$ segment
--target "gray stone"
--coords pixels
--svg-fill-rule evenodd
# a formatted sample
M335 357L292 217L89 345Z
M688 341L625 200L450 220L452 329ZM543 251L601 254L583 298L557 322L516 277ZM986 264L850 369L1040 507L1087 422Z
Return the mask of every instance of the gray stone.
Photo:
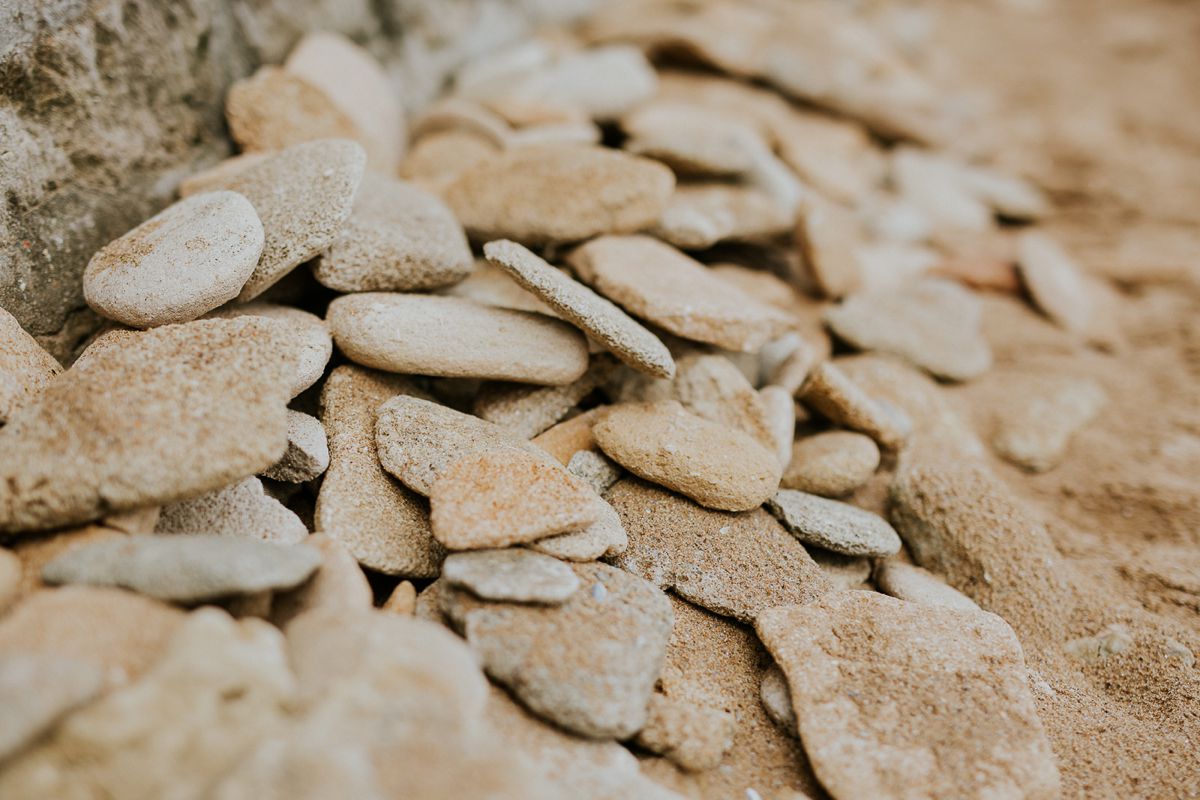
M449 584L466 588L482 599L501 601L558 604L570 597L580 587L579 579L567 564L549 556L518 548L500 550L486 550L450 554L444 562L442 576Z
M274 465L263 473L264 477L290 483L303 483L314 479L324 473L329 464L328 441L324 427L318 419L307 414L289 409L287 414L288 424L287 434L288 442L287 449L281 459Z
M296 514L274 498L265 494L262 482L256 477L251 476L225 488L184 501L163 506L153 531L162 534L205 534L258 539L283 544L293 544L304 540L309 535L305 525Z
M768 507L790 532L802 542L846 555L875 557L892 555L899 551L901 542L897 533L887 521L877 515L848 504L795 490L781 490L766 503Z

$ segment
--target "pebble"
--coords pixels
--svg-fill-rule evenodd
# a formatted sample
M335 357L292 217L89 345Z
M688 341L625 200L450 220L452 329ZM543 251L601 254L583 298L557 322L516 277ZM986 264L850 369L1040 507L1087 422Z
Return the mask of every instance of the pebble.
M796 219L795 235L797 245L819 289L826 297L841 298L858 289L864 280L857 250L862 237L859 223L851 212L833 203L814 197L803 203Z
M445 551L432 535L427 507L419 496L388 474L381 465L376 443L376 410L389 399L416 390L405 378L352 366L341 366L334 369L325 383L321 398L321 420L328 434L330 461L317 495L314 517L315 529L336 539L348 549L363 567L386 574L420 578L436 577Z
M593 501L597 515L597 521L579 531L547 537L530 543L526 546L534 550L563 560L581 562L593 561L602 557L614 557L624 552L628 545L628 538L619 516L609 503L597 497Z
M881 591L893 597L910 602L942 606L963 610L980 610L978 605L971 599L949 585L932 573L920 567L894 559L877 562L873 578Z
M902 447L912 433L912 423L903 412L892 406L886 406L868 394L839 367L828 361L811 368L798 396L802 402L836 424L867 435L883 448L893 450Z
M786 676L805 752L821 784L835 797L904 798L918 796L984 796L1000 794L1032 798L1057 798L1060 786L1056 760L1034 704L1020 643L1005 621L991 614L907 603L874 592L835 592L811 604L768 610L757 619L756 629Z
M99 694L105 683L103 671L96 665L67 658L41 654L10 653L0 657L0 703L6 711L0 719L0 761L6 760L34 741L71 710L87 702Z
M1016 373L1007 370L1003 376L1005 402L995 404L992 414L992 446L1001 457L1030 471L1041 472L1054 468L1065 458L1072 437L1091 423L1108 404L1108 394L1095 380L1055 374Z
M796 408L792 393L778 386L764 386L758 393L764 410L766 423L769 430L776 455L780 462L782 468L786 470L791 460L796 419Z
M222 189L231 177L250 166L264 162L273 155L269 152L245 152L224 159L209 167L191 175L181 181L179 187L180 197L186 198L196 194Z
M785 207L769 194L755 187L718 183L696 183L677 186L652 231L655 236L676 247L693 250L707 249L721 242L759 241L780 235L792 227L792 218Z
M700 105L675 102L653 101L638 108L621 119L621 127L628 136L623 146L627 151L663 162L679 176L728 178L748 174L754 166L752 154L754 147L763 145L754 127L720 112Z
M515 283L507 273L484 259L476 261L475 270L462 281L441 291L442 294L473 300L487 305L518 310L534 312L548 316L555 316L555 312L547 305L532 294Z
M607 406L601 405L558 423L533 439L533 444L549 453L562 464L567 465L575 453L585 450L593 450L597 447L592 431L592 426L598 417L607 410Z
M797 718L792 706L791 693L782 670L775 663L763 672L760 694L763 706L771 720L790 736L799 737Z
M313 385L322 377L333 352L333 341L324 320L314 314L294 307L261 301L226 307L211 314L209 318L234 319L247 316L269 319L286 327L291 344L299 351L290 385L290 396L294 397Z
M287 448L282 458L274 465L262 473L263 477L289 483L302 483L315 479L325 472L329 464L328 442L325 430L318 419L307 414L289 409L287 413Z
M849 556L884 557L893 555L899 551L901 544L899 536L889 523L880 516L848 504L795 490L783 489L767 502L767 507L796 538L805 543Z
M467 454L438 471L430 492L431 521L434 537L451 551L501 547L583 529L598 520L597 498L588 485L551 460L533 455L522 449L501 447Z
M675 401L661 403L624 404L613 407L593 425L593 433L599 446L610 458L638 476L676 491L709 508L732 511L743 511L758 507L776 491L782 472L776 456L747 434L709 421L688 412Z
M684 770L690 772L700 772L718 767L731 746L736 723L732 713L727 710L694 703L688 699L678 699L656 692L649 702L647 722L635 739L637 745L667 758Z
M711 273L706 267L667 244L646 236L603 236L577 248L568 258L568 262L581 279L637 317L649 321L682 338L713 344L728 350L754 352L792 326L787 316Z
M868 435L848 431L829 431L798 439L792 447L790 464L782 476L781 487L828 497L839 497L851 493L869 480L879 466L881 458L879 447Z
M567 464L568 471L586 481L596 493L603 495L622 477L622 470L613 462L602 454L595 450L581 450L572 455Z
M171 502L221 487L271 466L286 447L287 379L292 367L291 345L276 324L261 320L203 320L138 332L113 331L95 342L73 366L0 429L0 530L7 533L67 526L112 513Z
M11 314L0 307L0 423L6 422L20 407L29 403L62 371L61 365L34 340Z
M883 181L886 170L886 159L862 126L856 123L817 112L808 112L789 106L786 111L772 120L771 126L780 157L801 179L810 184L822 195L844 204L861 204Z
M1082 273L1072 258L1058 242L1041 232L1031 231L1021 235L1018 241L1018 268L1021 279L1037 307L1063 328L1075 334L1088 331L1092 316L1091 295Z
M504 147L488 134L466 129L450 129L420 135L406 154L400 169L400 177L441 196L445 189L464 173L498 156Z
M1075 659L1087 662L1095 662L1102 661L1108 657L1125 651L1134 645L1134 635L1127 625L1115 623L1107 626L1093 636L1086 636L1070 640L1063 644L1063 652Z
M569 566L555 558L519 548L499 550L485 550L450 554L444 562L442 576L448 584L467 588L480 599L524 603L560 604L569 598L580 586L579 579Z
M279 67L267 65L261 67L252 75L235 82L227 92L225 106L226 120L232 137L245 152L272 152L310 141L337 138L357 141L361 134L352 119L339 109L326 92L309 82L306 78Z
M561 321L532 313L492 307L460 298L382 293L364 293L339 297L331 303L326 316L338 347L355 363L392 372L447 377L462 377L507 380L548 385L565 385L579 379L589 366L586 339L575 329Z
M417 596L415 586L409 581L401 581L387 598L382 607L384 611L402 616L413 616L416 610Z
M584 587L558 606L533 606L477 601L461 591L449 591L443 595L443 608L483 662L485 671L537 715L569 731L592 738L629 738L645 724L648 704L662 665L673 622L670 602L661 591L637 577L604 564L582 564L571 567ZM606 589L602 594L591 590L597 583Z
M429 290L457 283L471 272L474 261L464 231L448 207L437 196L406 182L374 174L366 174L341 234L314 264L313 275L322 285L340 292Z
M314 257L335 242L352 210L353 201L364 172L365 152L357 143L343 139L325 139L294 145L263 161L236 172L217 188L228 189L243 195L251 202L261 221L266 237L261 259L236 299L244 302L254 299L301 263Z
M489 261L506 272L515 282L547 304L562 318L568 321L629 366L655 376L669 378L674 375L675 364L667 347L654 335L612 303L553 267L521 245L510 241L493 241L484 245L484 252Z
M352 553L336 539L326 534L318 533L305 538L305 544L317 550L320 556L320 566L311 578L295 589L280 592L274 596L269 621L284 630L289 622L302 614L311 612L342 611L350 612L370 610L374 605L374 597L370 584Z
M294 588L310 576L320 563L317 550L301 545L281 545L245 538L203 534L186 536L140 536L83 545L57 557L43 568L43 578L47 583L122 587L166 601L192 603L235 595L250 594L267 590Z
M749 623L766 608L810 601L833 588L801 544L762 508L737 514L706 509L689 500L631 477L618 482L607 495L629 533L629 548L611 563L708 610Z
M249 200L234 191L213 191L182 199L98 251L90 260L83 274L84 297L91 307L104 316L135 328L145 328L192 320L236 297L255 269L264 248L264 228Z
M98 523L104 527L125 533L137 535L153 533L161 515L162 507L158 506L150 506L105 517Z
M265 494L262 483L257 477L252 476L222 489L163 507L154 532L161 534L198 534L248 538L283 544L293 544L306 540L309 532L298 516L277 500Z
M473 403L473 413L480 418L504 427L523 437L531 438L542 433L574 410L580 402L597 388L602 370L598 360L580 379L568 385L546 387L512 383L486 383L480 390Z
M472 238L483 241L508 238L529 246L579 241L598 235L628 233L650 226L658 219L675 185L671 171L657 162L598 147L548 145L516 148L470 166L448 185L442 195Z
M935 227L976 231L986 231L994 226L993 212L989 205L964 178L963 165L945 156L911 147L898 147L892 159L892 179L900 195L922 211Z
M938 377L953 381L970 380L986 372L993 364L990 348L981 331L982 306L972 292L953 282L937 279L925 279L899 291L866 292L853 295L826 313L826 322L837 335L859 349L895 353Z
M728 428L742 431L754 438L759 444L777 453L777 441L768 407L754 387L733 362L722 355L695 353L679 358L679 367L673 388L674 396L687 411Z

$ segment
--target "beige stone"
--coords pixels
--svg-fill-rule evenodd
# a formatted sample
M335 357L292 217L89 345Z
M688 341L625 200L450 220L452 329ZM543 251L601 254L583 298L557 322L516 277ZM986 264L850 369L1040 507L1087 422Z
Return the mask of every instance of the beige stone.
M744 175L753 168L752 148L763 146L754 127L718 110L695 104L655 100L636 109L621 120L621 126L628 137L623 146L627 151L661 161L671 167L678 175L726 177Z
M540 434L572 412L580 402L597 388L602 370L598 361L582 377L569 385L545 387L511 383L486 383L474 400L473 412L476 416L509 429L520 436L531 438Z
M1079 267L1060 244L1045 234L1032 231L1022 235L1018 243L1018 269L1023 284L1028 290L1035 304L1050 318L1068 331L1079 333L1086 331L1091 323L1092 311L1091 296Z
M657 692L650 700L647 722L635 739L638 745L668 758L684 770L701 771L716 768L731 745L735 723L731 712L721 709L695 705L686 701L677 701Z
M993 404L991 442L996 452L1004 458L1030 471L1041 472L1051 469L1064 459L1073 436L1089 424L1107 406L1108 396L1104 389L1094 380L1063 375L1030 373L1024 374L1007 371L998 376L1003 382L1005 403Z
M353 554L338 540L327 534L315 534L305 539L305 544L317 550L320 556L320 566L313 576L297 588L275 594L269 617L273 623L282 628L299 615L313 611L365 611L373 607L373 594L369 583Z
M794 489L827 497L839 497L850 493L866 482L879 466L881 457L879 448L869 436L849 431L829 431L798 439L792 448L790 464L784 473L781 485L787 489Z
M9 550L0 548L0 615L4 614L17 599L21 593L23 578L23 570L21 558Z
M335 105L326 93L303 77L275 66L262 66L252 75L234 83L226 96L226 117L232 137L243 150L251 152L276 151L298 144L320 139L341 138L355 140L360 138L359 130L352 120Z
M880 516L848 504L795 490L782 489L766 504L770 510L797 539L807 544L845 555L868 557L887 557L899 551L901 544L899 536L887 521Z
M769 385L759 390L758 395L764 410L766 425L769 431L776 455L783 469L787 470L792 457L796 418L796 408L793 394L779 386Z
M862 269L856 249L862 237L858 223L852 213L833 203L815 197L806 200L796 218L796 242L819 289L828 297L839 298L856 290L862 282Z
M287 427L287 449L279 461L263 473L263 477L290 483L303 483L317 478L328 468L329 456L327 435L319 420L307 414L289 409Z
M732 361L720 355L700 353L692 353L680 358L673 388L674 397L691 413L728 428L743 431L773 453L778 452L776 436L771 423L768 407L753 386Z
M786 678L778 665L773 664L764 671L760 691L763 706L774 723L791 736L799 737L798 725Z
M256 539L283 544L295 544L308 538L308 531L299 517L276 499L265 494L261 481L256 477L250 476L230 486L187 500L164 506L154 529L156 533L192 535L196 534L229 536Z
M912 433L912 423L902 411L891 406L886 406L868 394L840 368L830 362L823 362L810 371L800 391L800 400L834 423L868 435L882 447L895 450L901 447Z
M723 242L761 241L782 235L792 228L792 218L785 204L756 187L723 183L690 183L677 186L652 231L655 236L676 247L695 250L707 249Z
M570 567L557 559L521 548L451 553L444 562L442 578L449 584L466 588L479 597L486 600L558 604L569 598L580 586L579 580Z
M440 194L462 174L486 161L498 157L503 147L487 136L468 130L451 129L421 136L415 142L405 157L400 170L400 176L427 190Z
M628 537L619 516L609 503L596 497L593 501L597 515L597 521L578 531L548 537L531 542L526 547L564 560L581 562L592 561L602 557L614 557L624 552L628 545Z
M548 316L556 316L555 312L543 302L513 281L507 273L484 259L479 259L476 263L473 271L462 281L441 291L442 294L473 300L484 304L498 307L539 313Z
M599 406L557 424L533 439L533 444L550 454L566 466L577 452L593 449L597 447L592 431L592 425L608 406Z
M18 408L34 399L53 379L62 369L58 362L37 343L6 310L0 308L0 423L6 422Z
M223 188L230 177L251 166L271 158L272 152L248 152L228 157L211 166L184 178L179 184L179 195L184 198L203 192L209 192Z
M298 308L262 301L229 306L209 314L210 318L234 319L247 316L269 319L286 327L291 344L299 351L295 361L293 377L290 381L290 396L295 397L318 381L322 376L332 354L333 341L325 322L316 315Z
M873 577L880 590L893 597L910 602L937 605L964 610L978 610L979 606L972 600L947 584L935 575L924 569L895 559L887 559L877 563Z
M385 611L403 616L413 616L416 610L417 594L414 584L409 581L400 581L384 603L381 609Z
M0 657L0 696L5 712L0 721L0 760L9 758L34 741L71 710L87 702L100 693L105 683L104 673L97 665L53 655L12 653Z

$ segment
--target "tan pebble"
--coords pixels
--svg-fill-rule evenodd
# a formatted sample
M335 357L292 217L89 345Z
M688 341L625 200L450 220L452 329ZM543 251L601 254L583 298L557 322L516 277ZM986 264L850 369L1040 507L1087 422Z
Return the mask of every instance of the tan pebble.
M911 433L912 426L907 416L897 409L886 407L863 391L845 372L830 362L824 362L811 370L799 393L800 400L836 424L868 435L884 448L897 449L903 445Z
M712 274L702 265L667 244L646 236L604 236L577 248L567 259L581 279L637 317L654 323L679 337L713 344L733 351L754 351L792 326L786 316Z
M270 610L270 621L281 628L300 615L313 611L365 611L373 606L373 594L369 583L353 554L334 537L319 533L308 536L304 543L320 552L320 566L311 579L295 589L276 594Z
M384 471L377 454L375 430L377 409L388 400L404 392L415 391L411 383L400 377L348 365L335 368L326 382L321 396L321 420L328 434L330 461L317 497L314 518L315 529L340 541L364 567L387 574L424 578L436 576L445 551L433 537L424 501Z
M59 555L83 544L122 537L127 535L116 529L95 524L81 527L62 530L51 533L22 537L14 542L12 551L20 561L19 583L17 597L22 598L40 589L48 588L41 578L42 568Z
M993 290L1012 294L1016 294L1020 289L1021 285L1015 265L1012 261L982 257L974 257L952 256L938 262L931 271L931 275L943 277L958 281L974 289Z
M1115 623L1106 626L1095 635L1082 637L1070 640L1063 644L1063 651L1073 658L1087 662L1097 662L1127 650L1134 644L1134 635L1127 625Z
M1052 374L1015 374L1008 370L1003 376L1004 395L1009 400L995 408L991 442L996 452L1004 458L1030 471L1041 472L1054 468L1066 455L1071 438L1090 423L1108 404L1108 395L1095 380ZM1014 402L1011 398L1020 398L1020 402Z
M752 151L758 134L753 127L718 110L694 104L654 101L636 109L621 120L621 126L628 137L623 146L628 151L667 163L677 175L693 177L698 176L729 177L747 174L753 167Z
M679 368L674 384L674 397L691 413L726 427L742 431L748 434L764 447L774 452L779 451L767 406L741 371L726 357L713 354L693 353L679 358Z
M397 290L406 291L432 289L456 283L470 272L474 263L465 234L450 210L438 197L411 184L380 175L366 174L363 179L352 210L339 237L314 265L314 276L323 285L341 292Z
M964 165L961 176L963 183L973 192L992 207L998 215L1019 220L1037 220L1049 212L1049 202L1043 193L1034 185L1016 176L991 168L975 165Z
M531 293L515 283L507 273L484 259L476 261L474 270L462 281L441 291L442 294L476 301L488 305L504 308L534 312L553 317L557 314L547 305Z
M546 303L562 318L570 322L625 363L635 368L660 377L673 377L675 364L667 347L654 335L612 303L553 267L521 245L510 241L494 241L484 245L484 252L489 261L507 272L517 283Z
M83 274L83 287L86 303L103 315L132 327L145 328L194 319L236 297L257 266L264 247L264 228L249 200L236 192L217 191L195 195L177 202L98 251L89 262Z
M592 500L597 516L597 521L579 531L542 538L527 545L530 549L564 560L580 562L593 561L602 557L615 557L624 552L628 545L628 536L619 516L609 503L598 497Z
M234 319L247 316L265 318L285 326L292 342L299 350L294 375L290 383L290 394L294 397L317 382L322 376L332 354L333 341L325 322L316 315L298 308L261 301L225 307L210 314L210 318Z
M179 195L184 198L204 192L209 192L223 188L231 177L251 166L261 163L272 156L272 152L248 152L229 157L182 180L179 187Z
M462 97L452 96L438 100L424 110L412 124L411 133L414 139L420 142L448 133L466 133L486 141L498 151L505 147L512 130L509 122L488 103L481 103Z
M839 589L873 589L870 583L873 562L871 558L858 556L850 556L817 547L808 547L810 554L821 569L822 573Z
M478 162L455 179L445 190L444 197L473 239L485 240L509 238L527 245L577 241L601 234L627 233L649 226L658 218L675 184L671 172L660 164L612 150L593 147L551 146L530 146L509 151L494 159Z
M906 146L895 149L892 161L892 178L901 196L921 210L936 227L977 231L989 230L994 224L992 209L964 179L963 166L950 157Z
M226 96L225 113L232 137L244 151L275 151L308 141L333 138L360 139L359 128L331 99L325 92L302 77L275 66L262 66L253 75L233 83Z
M755 508L773 495L778 486L781 468L774 454L747 434L704 419L686 411L676 401L663 403L625 404L612 407L593 427L593 434L604 453L636 475L679 492L710 508L739 511Z
M326 433L319 420L309 415L289 409L287 427L287 449L281 459L270 468L262 473L263 477L275 480L292 483L303 483L317 478L327 469L329 462L328 442Z
M449 554L443 566L443 578L451 585L467 588L478 597L488 600L556 604L563 602L580 587L579 579L567 565L557 559L520 548L500 550L485 550Z
M45 388L62 369L61 365L34 340L6 310L0 307L0 423L6 422L20 406L26 404Z
M832 203L815 198L807 200L796 217L796 240L807 265L821 290L826 296L836 298L841 297L857 289L862 281L862 269L855 249L862 237L857 222L850 212Z
M638 745L666 757L683 769L694 772L716 768L731 746L736 723L733 714L727 710L702 706L656 693L649 702L647 722L635 739Z
M264 494L263 485L257 477L252 476L222 489L188 500L164 506L155 529L156 534L207 534L258 539L283 544L293 544L306 540L309 532L298 516L277 500Z
M493 383L485 384L475 399L473 410L476 416L499 425L509 428L519 435L530 438L542 433L568 414L577 404L594 391L599 384L599 371L594 367L578 380L565 386L551 387L536 387L523 384Z
M19 556L9 550L0 548L0 616L15 602L22 592L22 562Z
M865 483L879 466L881 455L878 447L868 435L847 431L830 431L802 438L796 441L791 449L790 463L784 474L781 484L784 488L798 490L827 497L839 497L850 493Z
M792 394L779 386L765 386L758 393L767 427L770 432L774 450L784 470L787 469L792 457L796 418L796 407Z
M1089 292L1079 268L1061 245L1048 236L1035 230L1021 236L1018 243L1018 266L1021 279L1037 306L1048 316L1066 330L1077 333L1086 331L1091 321L1092 311Z
M596 444L591 427L606 407L600 406L553 426L533 439L532 443L549 453L566 466L575 453L596 448Z
M801 339L794 347L790 348L785 357L781 359L767 377L767 383L778 386L792 396L796 396L803 386L808 377L809 373L822 357L815 346Z
M786 678L778 665L772 664L763 674L760 692L762 703L770 719L790 736L799 738L796 716L792 706L791 695Z
M554 122L528 125L512 131L506 138L506 146L511 149L523 147L555 145L579 145L583 146L598 145L602 138L602 132L593 122L586 121Z
M413 616L416 610L417 600L417 594L414 585L409 581L400 581L384 603L382 610L402 616Z
M787 232L792 226L792 218L785 206L762 190L753 187L717 183L679 184L651 233L676 247L695 250L706 249L722 242L751 241L767 239Z
M882 592L905 601L943 606L965 610L979 610L979 606L971 599L947 584L935 575L922 568L893 559L878 561L874 573L874 580Z
M442 195L445 189L463 173L501 154L501 146L487 137L468 130L445 130L418 138L405 157L400 169L400 176L429 191Z
M877 515L848 504L795 490L782 489L766 504L770 510L794 536L804 543L846 555L865 557L884 557L893 555L900 550L901 541L897 533L886 520Z
M6 713L0 719L0 759L7 759L27 746L52 727L66 714L99 694L105 683L104 673L98 666L54 655L14 653L0 656L0 698Z
M569 384L581 377L589 365L586 341L578 331L563 322L527 312L496 308L457 298L383 293L364 293L339 297L330 304L326 317L338 347L354 361L365 366L407 374L494 379L553 385Z
M801 179L810 184L820 193L840 203L858 204L884 180L887 161L861 125L852 121L789 107L786 112L774 118L771 125L780 157Z
M498 87L500 94L512 99L578 109L598 120L612 120L653 95L656 84L655 71L639 48L624 43L585 49L569 53L539 68L515 75Z

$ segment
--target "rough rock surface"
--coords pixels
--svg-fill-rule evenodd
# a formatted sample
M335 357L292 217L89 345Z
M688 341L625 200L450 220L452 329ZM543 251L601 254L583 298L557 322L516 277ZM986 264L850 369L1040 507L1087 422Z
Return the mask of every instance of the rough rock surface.
M31 400L46 387L61 370L61 365L28 334L11 314L0 307L0 423L7 421L18 408Z
M889 523L882 517L849 504L795 490L782 489L766 505L793 535L805 543L850 556L883 557L898 553L901 544L899 536Z
M791 459L781 482L782 487L830 497L837 497L850 493L867 481L879 466L881 455L878 447L871 438L863 434L846 431L829 431L796 440L791 450Z
M269 469L264 472L262 476L275 480L292 483L301 483L315 479L328 468L329 456L327 435L324 428L318 419L307 414L289 409L287 416L288 421L287 436L288 442L286 451L280 460Z
M557 604L565 600L579 588L581 582L570 567L557 559L520 548L502 549L450 554L444 563L442 576L449 584L466 588L482 599L500 601Z
M284 544L298 543L308 537L308 531L299 517L276 499L265 494L262 483L258 478L251 476L225 488L184 501L163 506L154 529L157 534L206 534L252 538Z
M919 567L893 559L879 561L873 576L876 584L882 592L905 601L945 606L962 610L976 610L980 607L967 596L951 587L935 575Z

